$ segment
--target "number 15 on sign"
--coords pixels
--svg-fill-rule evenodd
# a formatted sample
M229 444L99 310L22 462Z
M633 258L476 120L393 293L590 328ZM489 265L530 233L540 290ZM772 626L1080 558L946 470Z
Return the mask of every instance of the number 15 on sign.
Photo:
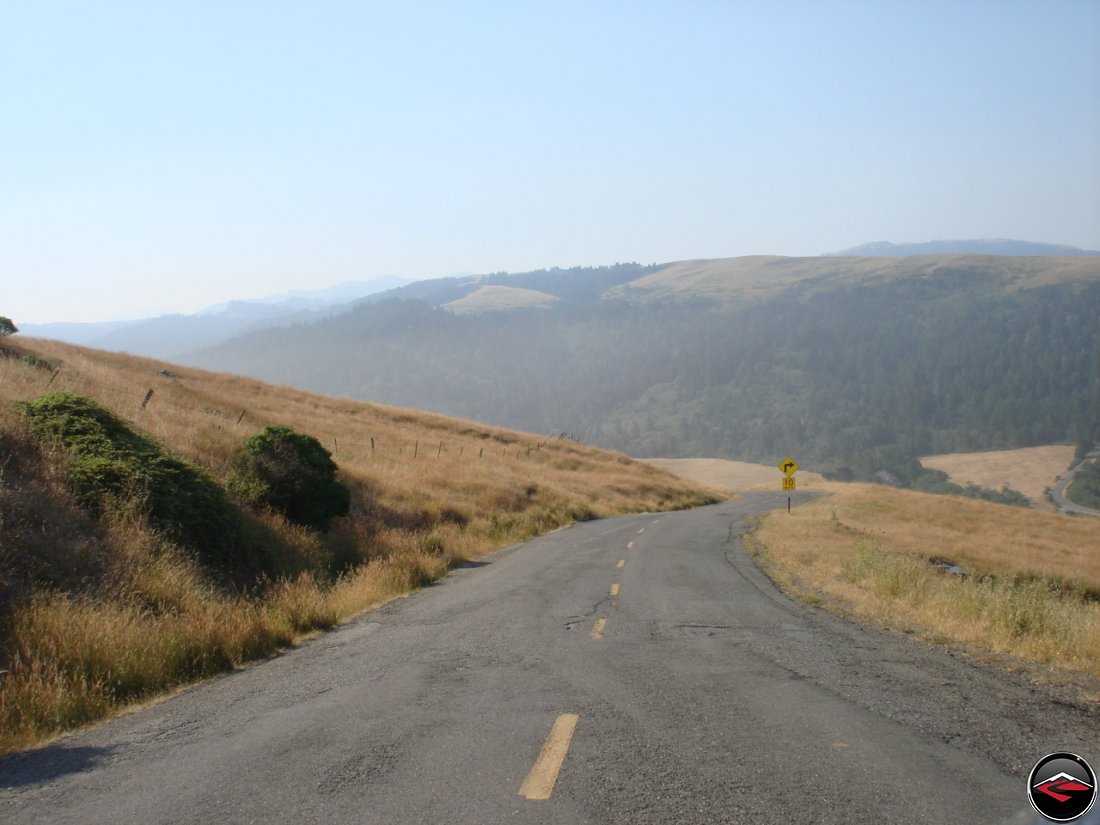
M796 479L792 476L782 478L782 489L785 491L792 491L796 490Z

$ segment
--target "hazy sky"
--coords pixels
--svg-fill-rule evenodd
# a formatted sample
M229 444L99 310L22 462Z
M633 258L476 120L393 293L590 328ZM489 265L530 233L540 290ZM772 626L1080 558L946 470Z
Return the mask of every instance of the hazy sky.
M0 0L0 313L20 322L99 320L197 309L214 302L392 274L406 277L753 254L813 255L869 241L1005 237L1100 248L1100 1L862 2L600 2L479 3L233 2Z

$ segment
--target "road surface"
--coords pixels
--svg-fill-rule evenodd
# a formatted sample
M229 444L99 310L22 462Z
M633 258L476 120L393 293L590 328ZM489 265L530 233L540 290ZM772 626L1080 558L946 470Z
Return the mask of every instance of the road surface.
M1100 459L1100 447L1088 453L1084 461L1079 463L1060 477L1051 489L1051 496L1059 511L1065 513L1076 513L1100 516L1100 511L1079 505L1065 497L1065 493L1068 487L1072 482L1077 472L1085 462Z
M273 660L205 683L168 700L44 748L0 761L0 823L569 823L1031 823L1023 785L1033 762L1051 751L1069 749L1100 762L1100 718L1095 705L1078 704L1019 677L990 670L894 633L872 629L786 599L756 568L737 540L751 515L786 505L786 494L755 493L733 502L688 512L632 516L586 523L498 553L406 599L397 601Z

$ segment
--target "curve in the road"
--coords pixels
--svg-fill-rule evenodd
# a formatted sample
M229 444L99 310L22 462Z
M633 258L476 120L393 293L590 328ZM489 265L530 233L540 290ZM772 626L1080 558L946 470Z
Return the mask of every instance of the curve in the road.
M1059 478L1051 489L1051 497L1061 513L1074 513L1100 516L1100 510L1089 508L1078 504L1066 498L1066 491L1075 478L1076 474L1086 461L1094 461L1100 459L1100 447L1087 454L1084 460L1076 465Z
M440 822L593 823L918 823L1028 821L1023 784L1034 761L1054 750L1075 750L1097 761L1100 720L1095 706L894 633L856 624L788 599L755 567L738 540L755 515L786 505L786 494L760 493L697 511L632 516L587 523L513 548L260 666L209 681L170 700L44 748L0 761L0 819L6 823L436 823ZM533 771L546 779L536 793L520 793Z

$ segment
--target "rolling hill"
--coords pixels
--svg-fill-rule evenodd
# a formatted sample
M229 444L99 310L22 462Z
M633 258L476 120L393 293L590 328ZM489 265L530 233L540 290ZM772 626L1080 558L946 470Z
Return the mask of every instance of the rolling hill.
M871 479L934 490L946 477L926 472L917 461L921 455L1015 448L1095 439L1100 425L1100 259L1088 257L1014 257L954 254L897 258L743 258L506 274L422 282L385 294L321 322L252 334L189 356L185 362L317 391L428 409L543 433L571 432L586 441L641 456L718 457L770 464L787 452L841 478ZM443 308L489 287L533 290L556 301L459 316Z

